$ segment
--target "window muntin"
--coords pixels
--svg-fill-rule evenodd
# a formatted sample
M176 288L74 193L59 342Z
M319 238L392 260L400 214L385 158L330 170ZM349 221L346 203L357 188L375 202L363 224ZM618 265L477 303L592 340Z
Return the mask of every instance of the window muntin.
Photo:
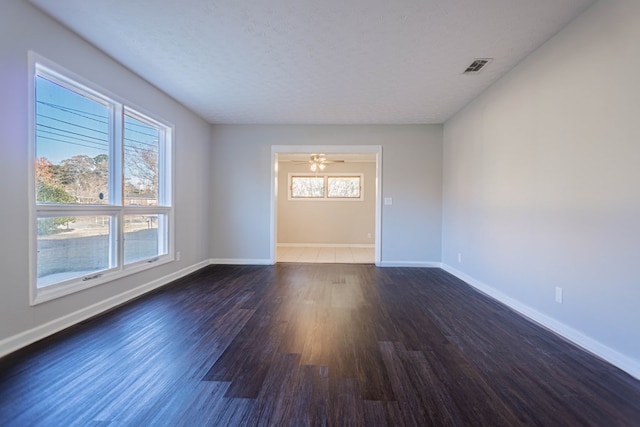
M360 201L364 200L362 189L364 174L326 174L322 175L314 174L289 174L289 200L344 201Z
M33 210L31 302L35 304L118 278L149 267L173 260L171 229L173 211L171 199L171 127L92 89L90 85L77 83L56 70L54 65L43 65L36 60L32 62L33 82L32 113L33 143Z

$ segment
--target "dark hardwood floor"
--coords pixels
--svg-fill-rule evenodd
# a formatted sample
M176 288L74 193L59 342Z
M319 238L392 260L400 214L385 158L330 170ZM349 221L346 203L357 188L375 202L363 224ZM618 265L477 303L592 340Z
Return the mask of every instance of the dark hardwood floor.
M508 426L525 425L554 426L640 426L640 382L619 370L532 323L440 269L382 268L364 265L279 264L275 266L213 266L6 357L0 360L0 426L110 426L183 425L187 426L268 425L403 426L456 425Z

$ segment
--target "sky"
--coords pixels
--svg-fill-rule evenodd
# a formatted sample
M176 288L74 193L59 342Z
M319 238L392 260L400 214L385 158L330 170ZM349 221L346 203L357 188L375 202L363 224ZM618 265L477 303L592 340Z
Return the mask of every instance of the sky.
M38 158L45 157L53 163L58 164L63 160L79 154L84 154L94 157L100 154L108 154L108 128L109 108L94 101L66 89L38 76L36 80L36 154Z
M45 158L55 165L78 155L85 155L92 158L101 155L109 155L110 107L109 103L93 99L61 86L37 74L35 83L36 97L36 158ZM148 168L144 168L145 163L141 159L141 151L151 149L158 153L159 129L125 113L124 120L124 181L142 189L153 183L148 177ZM147 173L140 169L141 164Z
M62 160L70 158L76 155L87 155L92 158L101 154L108 154L109 128L109 106L88 98L58 85L40 76L36 76L36 158L45 157L54 164L59 164ZM134 152L129 147L136 145L148 147L156 146L159 138L158 130L134 118L125 116L125 154Z

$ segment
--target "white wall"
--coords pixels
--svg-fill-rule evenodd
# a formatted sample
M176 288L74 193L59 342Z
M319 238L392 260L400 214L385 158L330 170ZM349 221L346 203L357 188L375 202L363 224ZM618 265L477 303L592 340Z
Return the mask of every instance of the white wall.
M309 174L309 164L297 164L290 162L279 162L278 174L279 178L278 184L277 239L278 244L291 243L346 244L373 245L375 241L375 196L376 166L375 162L350 162L329 164L321 174L341 173L358 174L362 173L363 200L289 200L288 195L289 186L288 173Z
M270 258L270 207L271 145L296 145L324 146L329 145L382 145L382 197L393 197L393 206L383 206L381 222L381 248L382 264L396 264L419 265L440 261L441 240L442 144L442 125L376 126L249 126L217 125L213 128L211 162L212 171L211 192L211 219L210 252L213 259L224 261L246 260L267 262Z
M640 2L633 0L610 0L597 3L446 124L444 130L444 165L443 262L480 286L640 377L640 168L640 82L637 71L640 67ZM555 286L564 289L564 304L554 303Z
M132 296L132 290L142 285L157 285L168 278L183 274L191 268L208 259L208 162L210 142L210 126L198 117L73 34L23 0L3 0L0 10L0 141L0 199L2 203L0 220L0 355ZM174 194L176 247L181 253L182 259L129 277L35 306L29 306L28 265L29 246L28 241L28 177L31 172L28 168L28 99L27 95L28 67L27 52L30 49L88 80L175 125L175 190Z

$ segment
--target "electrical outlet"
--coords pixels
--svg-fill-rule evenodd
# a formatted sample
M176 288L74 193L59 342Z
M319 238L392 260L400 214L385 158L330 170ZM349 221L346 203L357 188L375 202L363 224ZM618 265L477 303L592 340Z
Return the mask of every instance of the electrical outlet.
M460 253L458 253L458 263L462 263L462 254Z
M563 303L563 291L561 287L555 287L555 302L561 304Z
M368 233L367 236L367 238L371 239L372 238L372 234L370 233Z
M176 254L176 261L180 261L181 259L181 255L180 251L177 251Z

